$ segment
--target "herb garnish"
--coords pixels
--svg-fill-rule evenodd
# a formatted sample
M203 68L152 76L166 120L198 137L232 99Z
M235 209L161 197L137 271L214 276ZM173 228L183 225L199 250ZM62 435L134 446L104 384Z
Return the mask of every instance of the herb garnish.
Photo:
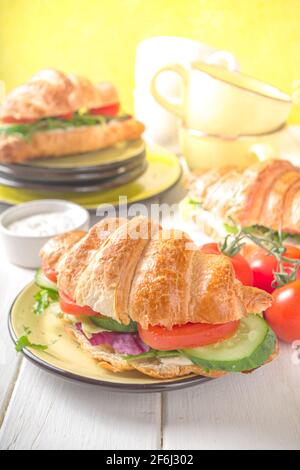
M24 332L25 334L19 338L18 339L15 346L15 349L18 353L22 351L24 348L29 347L36 350L44 351L49 348L48 347L47 345L36 344L31 342L28 337L31 333L31 331L28 327L24 327Z
M58 292L48 289L42 289L33 296L36 301L33 307L33 310L36 315L42 315L47 308L48 308L51 303L58 301L59 297Z

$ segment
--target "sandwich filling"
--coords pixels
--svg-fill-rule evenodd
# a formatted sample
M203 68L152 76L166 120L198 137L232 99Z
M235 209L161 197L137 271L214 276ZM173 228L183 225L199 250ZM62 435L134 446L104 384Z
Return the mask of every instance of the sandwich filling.
M180 203L180 212L182 219L186 222L194 222L204 233L209 227L216 236L221 239L228 235L227 224L224 220L212 212L204 208L201 200L192 194L183 199ZM270 232L271 229L262 225L254 225L245 227L255 235L263 235ZM296 243L300 243L300 234L290 232L282 231L280 235L283 240L287 240ZM280 232L272 230L274 237L278 237Z
M145 330L137 323L131 320L127 326L113 319L96 312L89 307L76 305L71 298L57 289L55 271L46 268L37 272L35 280L41 291L36 297L37 301L35 307L37 314L48 308L63 318L92 348L99 349L116 355L126 361L159 361L163 364L174 365L198 365L206 371L218 371L241 372L257 368L265 363L276 350L276 336L262 317L256 314L252 314L240 320L228 322L223 324L193 323L188 323L184 325L174 325L171 330L159 325L150 326Z
M74 128L96 126L108 124L111 120L118 121L122 121L131 119L131 116L123 113L118 113L117 108L113 109L113 107L104 107L99 109L98 115L93 110L83 111L78 111L64 116L48 117L37 120L6 120L0 127L0 135L15 136L28 140L31 138L34 133L41 132L64 130L66 131ZM107 114L108 110L111 114Z

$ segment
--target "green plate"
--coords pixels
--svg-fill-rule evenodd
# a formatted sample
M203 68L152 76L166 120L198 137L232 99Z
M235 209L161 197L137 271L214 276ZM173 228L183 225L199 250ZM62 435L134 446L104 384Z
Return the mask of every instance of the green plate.
M68 170L69 171L87 171L99 170L100 167L114 167L122 163L128 162L133 158L143 153L145 149L145 142L141 139L134 141L128 141L122 142L106 149L102 149L97 151L57 158L44 158L33 160L18 166L29 168L42 169L46 168L58 171Z
M80 194L76 194L65 192L54 192L19 189L0 186L0 202L12 205L39 199L54 199L52 198L65 199L77 203L90 210L95 210L101 204L107 204L118 205L119 201L119 196L126 196L129 203L145 200L161 194L175 185L179 180L181 176L181 167L178 158L173 154L161 149L147 149L147 154L148 168L141 176L134 181L113 189L101 192L95 192Z
M93 358L79 347L75 340L64 331L64 322L58 317L46 311L43 315L38 316L33 313L34 295L39 288L32 282L19 294L12 306L9 316L9 328L11 336L14 342L20 337L24 335L24 328L28 328L31 332L29 338L32 343L48 345L48 350L42 351L27 348L23 350L23 355L43 369L67 379L83 382L118 391L135 392L148 392L169 391L192 386L211 380L207 377L197 376L167 380L155 379L142 374L137 371L130 371L114 373L99 366Z

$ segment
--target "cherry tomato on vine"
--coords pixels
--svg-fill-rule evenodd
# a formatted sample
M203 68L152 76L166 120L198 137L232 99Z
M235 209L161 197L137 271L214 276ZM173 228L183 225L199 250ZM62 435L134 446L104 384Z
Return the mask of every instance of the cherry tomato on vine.
M300 339L300 280L297 280L277 289L273 293L273 304L265 313L265 318L278 337L282 340L289 343Z
M278 262L275 256L267 253L263 250L255 246L251 246L245 251L248 262L253 273L253 285L270 293L274 291L275 287L271 286L274 280L274 272L278 272L279 268ZM286 250L283 256L287 258L296 259L300 259L300 249L294 246L289 245L285 245ZM292 263L284 262L283 267L289 270L293 267ZM300 269L298 269L297 278L300 279Z

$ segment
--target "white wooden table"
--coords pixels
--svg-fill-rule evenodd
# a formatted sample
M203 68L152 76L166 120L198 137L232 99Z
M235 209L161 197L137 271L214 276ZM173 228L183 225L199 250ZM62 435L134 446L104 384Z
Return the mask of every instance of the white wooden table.
M7 314L13 300L22 287L32 279L32 272L12 266L5 259L0 247L1 260L0 273L0 449L196 449L263 449L300 449L300 365L293 364L291 359L292 353L290 346L282 345L279 359L249 375L235 374L189 389L164 394L132 394L109 392L96 387L67 382L41 370L16 354L7 330ZM300 134L294 130L286 148L291 157L295 157L295 144L300 155ZM178 198L173 192L169 197Z

